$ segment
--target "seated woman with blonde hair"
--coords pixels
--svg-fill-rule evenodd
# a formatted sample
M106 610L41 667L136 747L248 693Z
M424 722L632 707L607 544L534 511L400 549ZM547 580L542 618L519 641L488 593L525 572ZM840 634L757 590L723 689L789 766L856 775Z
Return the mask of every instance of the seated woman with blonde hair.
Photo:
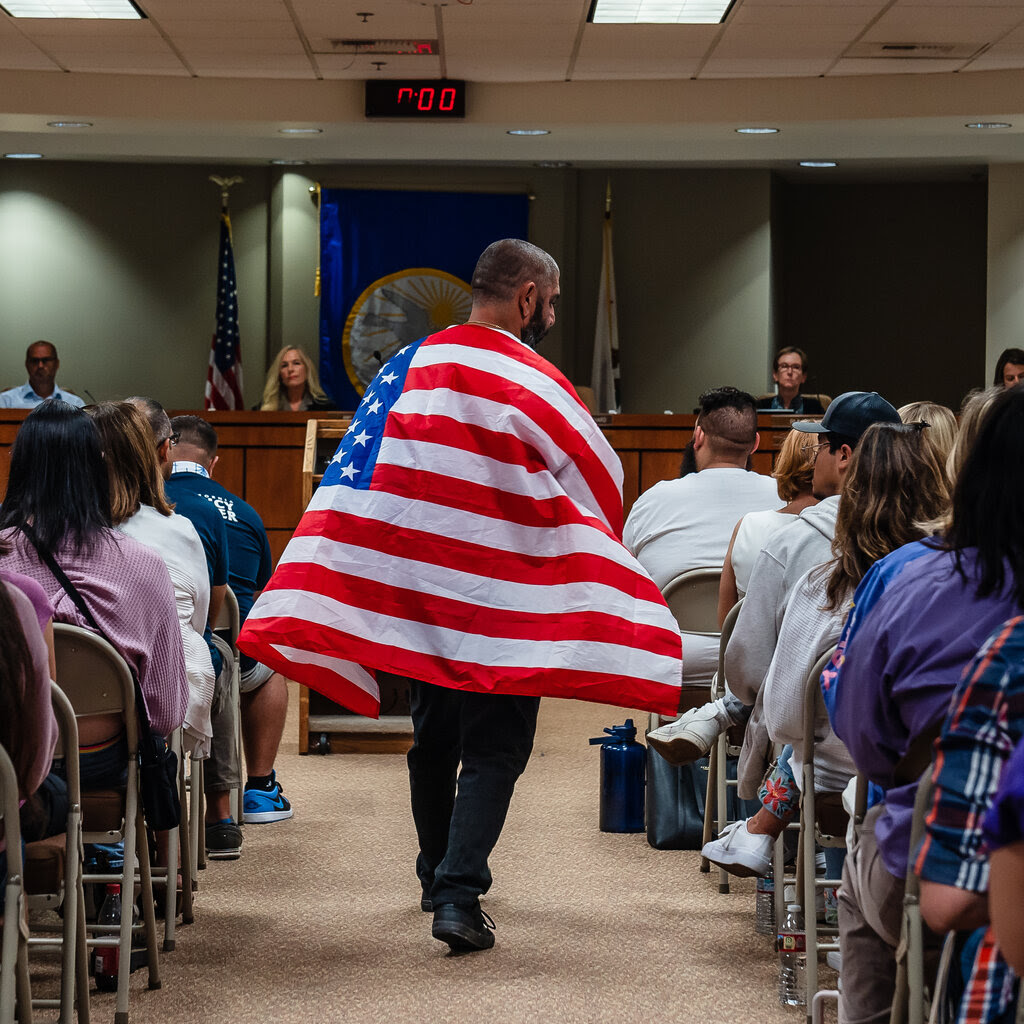
M774 532L792 521L806 508L817 503L811 491L814 464L805 435L799 431L790 430L780 450L772 474L777 483L779 497L787 504L776 510L750 512L741 518L734 529L724 563L719 589L718 622L722 626L729 611L745 594L753 564L767 540Z
M301 347L285 345L271 362L267 375L262 401L258 408L263 411L277 411L332 410L336 408L321 387L317 370L310 357Z

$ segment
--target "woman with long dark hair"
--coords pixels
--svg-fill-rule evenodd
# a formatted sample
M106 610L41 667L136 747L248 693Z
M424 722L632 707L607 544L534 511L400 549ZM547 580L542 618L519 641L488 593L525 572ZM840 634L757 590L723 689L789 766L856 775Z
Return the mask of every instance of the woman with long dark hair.
M46 562L51 557L74 585L111 643L136 671L152 727L165 736L184 721L188 689L172 584L163 561L151 550L112 529L107 469L96 427L84 412L53 398L32 411L21 426L12 449L7 491L0 509L0 539L11 547L0 559L0 567L22 573L38 582L54 605L55 620L91 628ZM80 724L80 743L90 754L82 758L83 786L90 786L92 770L106 782L113 767L126 761L122 725L117 715L86 718Z

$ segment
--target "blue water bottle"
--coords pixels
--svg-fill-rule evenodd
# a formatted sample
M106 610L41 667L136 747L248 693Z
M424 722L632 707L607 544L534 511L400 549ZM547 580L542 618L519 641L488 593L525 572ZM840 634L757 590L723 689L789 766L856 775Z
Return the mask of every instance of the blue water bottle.
M632 719L627 719L624 725L603 729L607 736L589 739L590 745L602 745L600 764L600 809L599 822L601 831L621 833L645 831L644 799L645 787L646 748L635 741L637 731Z

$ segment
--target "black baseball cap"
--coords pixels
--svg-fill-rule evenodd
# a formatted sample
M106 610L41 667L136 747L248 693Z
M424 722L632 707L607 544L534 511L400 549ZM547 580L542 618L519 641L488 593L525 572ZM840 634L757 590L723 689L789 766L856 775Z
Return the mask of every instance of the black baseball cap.
M856 391L842 394L832 401L820 422L799 421L792 424L794 429L810 433L835 433L848 437L858 439L871 424L878 422L900 423L900 417L896 409L876 392L862 392Z

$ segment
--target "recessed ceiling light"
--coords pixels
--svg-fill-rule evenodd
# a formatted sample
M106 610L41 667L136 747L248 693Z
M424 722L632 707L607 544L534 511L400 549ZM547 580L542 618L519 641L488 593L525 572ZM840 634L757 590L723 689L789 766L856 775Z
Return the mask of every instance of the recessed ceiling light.
M40 153L5 153L3 158L10 159L19 159L23 160L40 159L44 156Z
M836 161L818 160L805 160L799 162L799 166L807 168L832 168L837 166Z
M761 135L776 134L780 132L780 129L772 127L740 127L735 129L736 133L750 135Z
M313 127L295 127L291 128L285 128L279 129L279 133L289 135L302 135L319 134L323 132L323 128Z
M0 7L13 18L60 19L99 19L140 20L146 16L131 0L4 0Z
M304 166L308 164L309 161L293 159L273 159L269 161L271 165L286 166Z
M1004 129L1011 128L1012 124L1005 122L975 122L964 125L970 129Z
M515 129L511 130L507 130L507 134L515 136L541 136L550 134L550 130L544 129Z
M723 21L732 4L732 0L594 0L587 20L593 23L627 23L640 24L663 23L688 24L716 24Z
M73 129L88 128L93 126L93 122L77 121L52 121L46 123L50 127L60 129Z

